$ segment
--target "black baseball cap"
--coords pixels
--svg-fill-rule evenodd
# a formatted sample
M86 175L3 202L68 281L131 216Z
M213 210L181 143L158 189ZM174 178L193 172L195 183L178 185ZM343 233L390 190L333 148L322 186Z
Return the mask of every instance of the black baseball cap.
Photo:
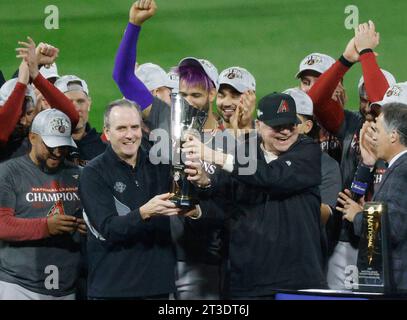
M263 122L269 126L276 126L288 124L298 124L301 122L297 117L296 105L294 99L290 95L282 93L276 93L276 92L267 95L260 99L257 110L257 119Z

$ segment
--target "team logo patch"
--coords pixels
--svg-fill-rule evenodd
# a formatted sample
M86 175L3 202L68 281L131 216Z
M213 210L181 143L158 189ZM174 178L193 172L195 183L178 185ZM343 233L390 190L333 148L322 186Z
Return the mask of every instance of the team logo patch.
M387 91L386 95L387 97L394 96L400 96L401 92L401 88L398 86L394 86L392 87Z
M315 64L322 63L322 61L321 57L312 55L308 57L307 58L307 59L305 63L305 64L310 66Z
M286 161L284 162L288 165L286 166L291 166L292 162L291 164L291 161Z
M291 111L289 109L288 103L287 101L283 99L280 104L279 109L278 107L277 113L283 113Z
M65 213L63 203L61 200L57 200L59 201L56 201L47 214L47 218L49 216L60 215L64 215Z
M232 79L231 80L236 78L241 79L243 78L243 76L240 70L235 69L231 69L226 76L228 79Z
M66 119L62 118L55 118L51 120L50 125L51 133L57 133L64 134L68 129L69 131L69 124Z
M125 191L126 187L126 185L124 183L120 182L116 182L114 186L114 190L117 192L122 193Z

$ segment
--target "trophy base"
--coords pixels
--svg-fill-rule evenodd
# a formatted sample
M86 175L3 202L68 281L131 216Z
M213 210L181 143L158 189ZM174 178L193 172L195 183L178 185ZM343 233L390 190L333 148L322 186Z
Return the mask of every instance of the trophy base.
M194 199L192 199L188 197L182 197L174 196L169 199L169 200L174 203L177 207L185 210L188 209L193 209L198 202Z

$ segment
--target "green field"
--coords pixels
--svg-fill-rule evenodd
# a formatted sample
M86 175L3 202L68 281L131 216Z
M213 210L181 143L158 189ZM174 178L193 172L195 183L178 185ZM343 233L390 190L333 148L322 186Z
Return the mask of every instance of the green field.
M307 54L313 52L326 53L338 58L353 33L344 27L345 7L351 4L358 5L360 22L372 19L381 35L381 43L378 49L380 66L392 72L400 82L406 80L405 58L407 47L405 14L407 10L407 2L402 0L394 1L372 0L357 1L331 0L326 1L296 0L156 0L158 5L157 15L146 23L140 36L138 61L142 63L150 61L159 64L166 69L177 64L180 59L187 56L203 57L213 62L220 71L228 66L239 65L251 71L257 79L257 94L259 98L272 91L280 91L298 84L294 77L301 59ZM108 102L119 97L120 93L111 77L115 53L128 20L128 11L133 1L127 0L47 0L0 0L0 68L7 78L17 69L19 62L15 57L17 42L29 35L37 42L42 41L51 43L60 48L58 64L60 74L76 74L88 82L93 102L90 118L93 125L100 129L102 121L102 111ZM345 84L349 97L348 108L357 107L357 82L361 74L361 66L356 66L346 75ZM45 17L44 8L51 3L59 8L60 20L58 30L47 30L44 26Z

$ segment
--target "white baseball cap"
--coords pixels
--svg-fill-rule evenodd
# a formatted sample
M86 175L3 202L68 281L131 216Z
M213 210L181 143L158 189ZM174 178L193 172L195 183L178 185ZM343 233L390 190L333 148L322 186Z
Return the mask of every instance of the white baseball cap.
M167 76L169 80L169 85L167 86L173 90L178 91L179 89L179 76L175 69L178 67L172 67L168 73L167 72Z
M407 105L407 82L403 82L401 83L397 83L387 89L386 93L384 95L383 100L376 102L374 102L370 105L377 105L382 106L389 103L401 103Z
M256 84L255 79L251 73L245 69L241 67L235 66L236 67L231 67L224 70L220 73L219 78L219 85L226 84L231 86L241 93L242 93L248 90L256 90Z
M67 75L60 77L54 84L54 86L64 93L71 91L82 91L89 95L88 85L85 81L74 75Z
M3 84L0 89L0 106L4 105L5 104L12 93L16 85L18 80L17 78L14 78L7 81ZM35 106L37 101L34 89L32 85L28 84L27 87L25 94L26 97L30 97L34 101L33 102Z
M396 84L396 80L394 76L389 72L383 69L380 69L385 77L390 87ZM362 98L365 94L365 90L363 86L364 82L364 79L363 74L360 79L358 84L358 88L359 96L362 96Z
M217 91L219 89L219 85L218 72L216 67L209 61L205 59L200 59L193 57L187 57L183 59L179 62L178 66L191 65L200 66L205 72L209 78L213 83Z
M295 77L298 78L302 72L308 70L312 70L317 72L321 74L325 72L327 70L335 63L335 59L325 54L317 53L312 53L308 55L301 61L301 62L299 66L299 70Z
M291 88L286 90L283 93L290 95L294 100L296 105L296 110L297 114L313 116L313 103L311 99L308 95L308 94L298 88Z
M40 135L44 143L50 148L66 146L77 147L71 135L71 122L66 114L56 109L51 108L46 110L42 111L36 115L32 123L31 132Z
M58 74L57 64L53 63L49 66L43 66L38 70L45 79L56 78L60 78L60 76Z
M135 75L142 81L149 91L157 89L161 87L170 87L170 82L166 73L161 67L155 64L151 63L145 63L138 66L135 70Z

